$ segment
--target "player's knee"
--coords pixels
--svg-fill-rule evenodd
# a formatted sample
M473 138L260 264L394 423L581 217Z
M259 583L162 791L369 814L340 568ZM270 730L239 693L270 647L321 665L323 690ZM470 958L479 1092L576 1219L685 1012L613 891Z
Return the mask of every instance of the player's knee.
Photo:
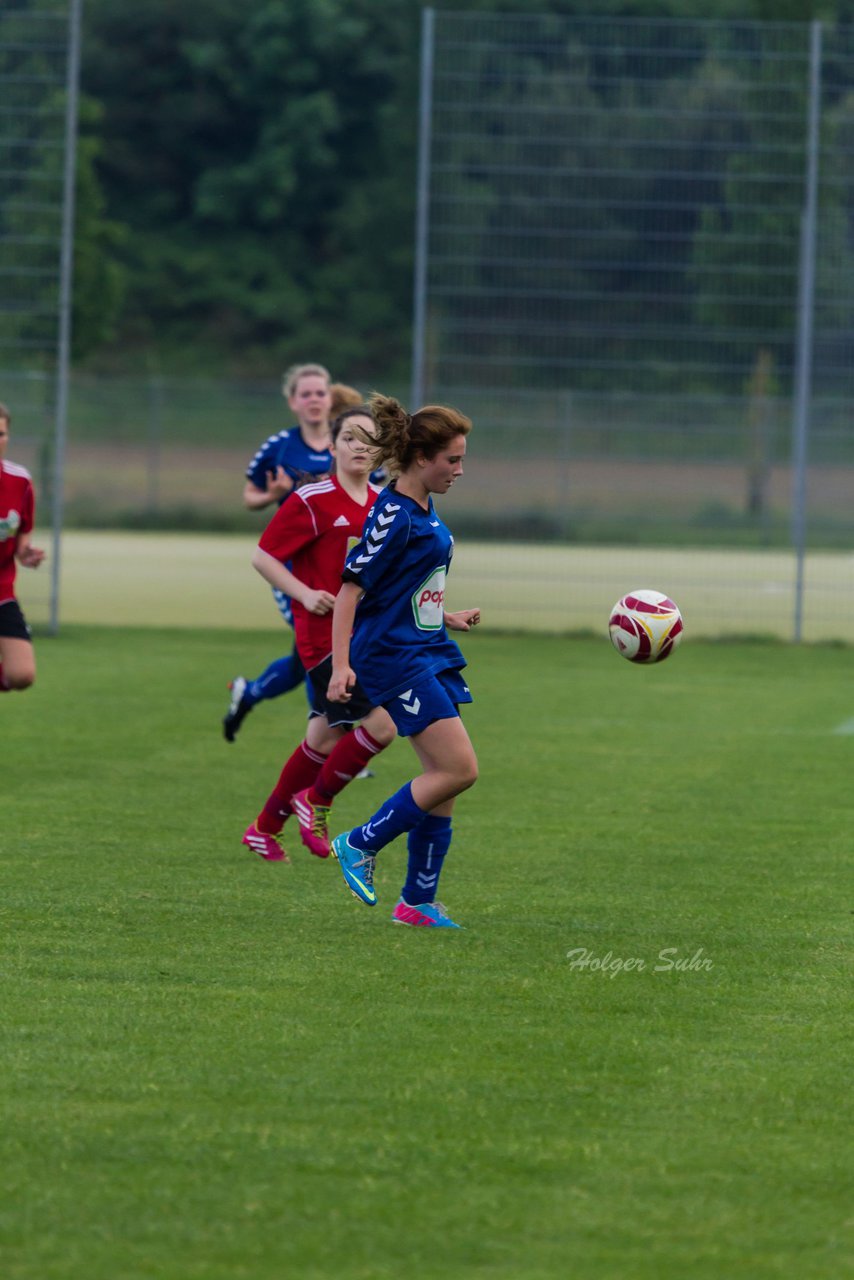
M6 682L10 690L21 691L28 689L35 683L35 671L6 672Z
M478 778L478 763L476 758L473 754L464 764L460 772L460 776L461 790L466 790L473 786Z
M396 734L396 730L393 724L387 727L383 726L378 728L372 727L369 730L371 736L381 749L387 748L395 738Z

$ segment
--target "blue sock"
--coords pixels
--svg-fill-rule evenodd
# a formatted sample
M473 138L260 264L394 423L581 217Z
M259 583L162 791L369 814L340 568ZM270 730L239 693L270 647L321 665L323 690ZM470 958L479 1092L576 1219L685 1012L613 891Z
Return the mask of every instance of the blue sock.
M451 818L428 814L418 827L410 831L408 839L408 867L406 880L400 895L408 905L413 906L425 903L431 903L435 900L443 863L452 839Z
M299 656L294 652L270 664L258 678L248 683L244 696L253 706L259 702L277 697L297 687L305 678L305 670Z
M402 834L411 830L422 822L427 815L413 800L411 790L411 783L407 783L385 801L371 818L362 826L350 831L348 839L352 846L363 851L377 852Z

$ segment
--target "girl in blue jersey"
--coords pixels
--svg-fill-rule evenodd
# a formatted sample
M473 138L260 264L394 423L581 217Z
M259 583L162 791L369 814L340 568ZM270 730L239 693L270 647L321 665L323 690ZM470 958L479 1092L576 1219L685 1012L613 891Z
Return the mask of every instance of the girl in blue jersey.
M423 772L389 798L365 824L335 838L331 845L351 892L370 906L377 902L373 883L376 854L400 834L408 833L408 874L392 918L396 923L432 927L457 927L436 898L439 877L451 840L451 819L455 797L477 781L477 758L459 714L459 705L473 700L461 672L467 663L447 630L467 631L481 620L478 608L449 613L444 608L445 582L453 550L453 537L434 511L433 494L444 494L461 475L471 421L452 407L427 406L410 416L396 400L375 394L369 402L377 427L375 443L379 457L397 477L378 496L359 542L349 553L334 611L332 673L327 696L334 701L347 701L356 679L372 703L386 707L400 735L410 737Z
M332 471L333 457L330 447L330 416L332 409L330 375L324 366L317 364L292 365L284 375L282 392L295 419L295 425L270 436L255 454L247 469L243 498L247 509L260 510L274 503L280 506L302 485L326 476ZM291 653L274 661L255 679L235 676L229 685L231 694L228 712L222 721L225 740L233 743L245 717L261 701L272 699L299 686L306 676L295 644ZM280 612L287 624L292 626L290 598L275 588L273 594Z

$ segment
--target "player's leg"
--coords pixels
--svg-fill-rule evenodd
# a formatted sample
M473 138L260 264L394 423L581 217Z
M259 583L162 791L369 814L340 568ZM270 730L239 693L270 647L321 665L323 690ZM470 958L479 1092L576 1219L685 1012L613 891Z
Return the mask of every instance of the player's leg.
M458 716L453 719L436 721L411 739L423 771L411 784L413 800L424 811L432 813L473 785L478 778L478 763L474 748L462 720Z
M436 901L440 876L452 841L452 814L454 798L430 812L418 826L409 832L407 843L408 857L406 879L392 917L394 923L412 926L435 927L459 927L449 917L442 903Z
M357 777L370 760L390 743L396 735L395 723L383 708L373 708L360 686L355 687L349 703L330 703L326 696L331 670L331 659L327 658L307 674L314 711L323 712L323 720L338 731L339 735L312 786L294 795L293 807L300 824L300 834L304 844L316 855L326 857L330 851L328 824L329 813L335 798L348 783Z
M293 812L292 799L296 793L310 786L323 766L327 754L314 748L309 741L313 720L309 724L306 736L284 764L277 782L258 815L244 833L242 843L268 860L288 860L279 838L286 820Z
M25 690L34 684L36 673L35 653L30 637L29 628L16 601L7 601L0 609L0 691Z
M244 719L259 702L278 697L299 686L305 680L305 671L295 646L291 653L271 663L258 678L248 680L241 676L234 677L229 686L231 696L228 711L223 721L223 732L227 741L233 742Z
M422 774L389 797L366 823L335 838L332 847L351 891L369 905L376 904L373 877L376 854L399 835L413 831L433 810L439 810L438 816L450 816L440 808L474 783L477 777L477 759L467 732L459 717L458 702L470 701L470 695L459 674L452 672L430 677L386 705L400 733L411 738L422 767Z

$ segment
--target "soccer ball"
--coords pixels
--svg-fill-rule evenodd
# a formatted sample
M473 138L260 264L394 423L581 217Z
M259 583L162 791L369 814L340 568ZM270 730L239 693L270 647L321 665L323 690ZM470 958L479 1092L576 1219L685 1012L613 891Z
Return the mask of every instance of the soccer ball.
M629 592L614 605L609 622L610 638L616 650L629 661L640 663L655 663L668 658L681 639L684 628L680 611L672 599L657 591L643 589Z

